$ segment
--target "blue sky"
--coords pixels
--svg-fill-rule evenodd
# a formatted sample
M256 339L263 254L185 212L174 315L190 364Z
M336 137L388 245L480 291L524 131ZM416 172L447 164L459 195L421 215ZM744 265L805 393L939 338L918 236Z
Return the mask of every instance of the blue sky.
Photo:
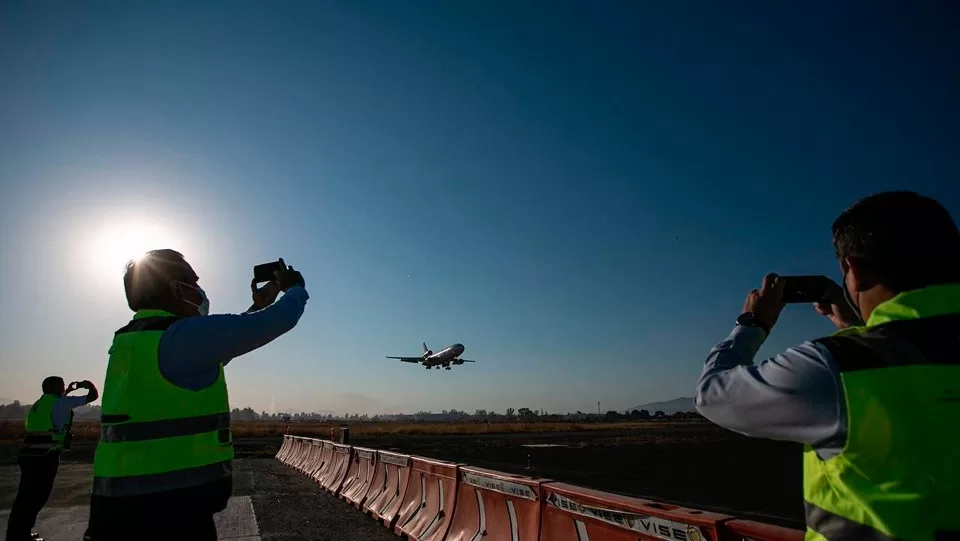
M351 412L529 407L553 412L615 408L691 394L707 351L728 333L747 293L768 272L839 275L830 242L830 223L849 203L874 191L907 187L937 198L960 217L959 95L957 14L886 3L588 2L168 2L6 2L0 10L0 270L0 397L33 400L45 375L102 382L112 333L129 318L120 281L123 252L161 243L183 251L198 271L216 313L246 309L252 265L281 257L303 271L312 297L299 327L265 348L233 361L227 370L233 404L264 409ZM829 332L830 326L805 306L789 307L762 354ZM421 340L435 347L462 341L475 364L437 373L382 357L419 353Z

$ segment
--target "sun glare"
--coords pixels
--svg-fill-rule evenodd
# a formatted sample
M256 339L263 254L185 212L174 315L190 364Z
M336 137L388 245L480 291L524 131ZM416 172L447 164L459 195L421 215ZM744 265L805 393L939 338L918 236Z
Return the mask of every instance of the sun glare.
M142 257L145 252L153 249L164 248L178 249L171 234L157 224L141 220L128 220L113 223L103 228L95 238L93 249L96 265L99 271L111 274L122 272L124 265L129 261Z

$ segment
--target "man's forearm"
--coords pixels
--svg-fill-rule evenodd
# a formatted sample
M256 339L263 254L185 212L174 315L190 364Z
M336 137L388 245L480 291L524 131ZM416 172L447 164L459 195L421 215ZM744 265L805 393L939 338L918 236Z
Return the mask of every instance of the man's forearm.
M765 332L753 327L737 327L730 336L711 351L696 389L695 402L699 412L714 423L745 435L812 444L816 444L835 437L842 424L838 421L842 416L837 380L824 351L815 344L808 342L753 365L753 359L763 342Z
M302 315L307 300L309 296L304 288L295 286L269 307L251 313L218 315L181 320L170 327L161 340L158 353L162 371L174 374L206 368L210 369L264 345L290 330L296 325Z

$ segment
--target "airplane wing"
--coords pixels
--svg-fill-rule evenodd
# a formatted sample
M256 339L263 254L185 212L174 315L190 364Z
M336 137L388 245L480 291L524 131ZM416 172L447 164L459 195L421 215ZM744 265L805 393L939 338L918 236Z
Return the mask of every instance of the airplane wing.
M392 359L397 359L402 362L413 363L420 363L423 357L398 357L388 356L385 358Z

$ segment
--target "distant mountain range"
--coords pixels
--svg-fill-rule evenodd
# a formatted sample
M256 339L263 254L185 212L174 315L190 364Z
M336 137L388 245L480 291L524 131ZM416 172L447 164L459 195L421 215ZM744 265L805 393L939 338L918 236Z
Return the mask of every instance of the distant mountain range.
M682 397L667 401L654 402L636 406L629 410L647 410L652 414L657 410L662 411L667 415L678 412L696 412L693 397Z

